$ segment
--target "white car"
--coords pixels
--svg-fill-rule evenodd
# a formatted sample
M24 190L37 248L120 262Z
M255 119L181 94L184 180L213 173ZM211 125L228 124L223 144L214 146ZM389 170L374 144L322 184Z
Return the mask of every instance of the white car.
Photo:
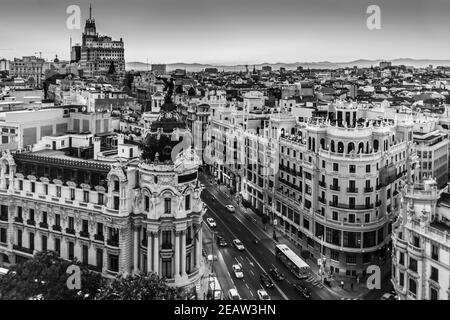
M229 299L232 300L241 300L241 298L238 292L235 288L231 288L233 289L229 289L228 294Z
M227 210L230 212L235 212L235 210L234 206L230 205L226 205Z
M242 279L244 276L241 265L239 264L236 264L232 265L232 268L237 279Z
M238 239L234 239L233 242L234 246L239 250L241 251L246 249L245 248L241 241Z
M268 294L264 289L261 289L257 291L257 293L259 300L271 300L271 298Z
M213 228L216 227L216 223L214 219L212 218L207 218L206 220L209 226L209 227Z

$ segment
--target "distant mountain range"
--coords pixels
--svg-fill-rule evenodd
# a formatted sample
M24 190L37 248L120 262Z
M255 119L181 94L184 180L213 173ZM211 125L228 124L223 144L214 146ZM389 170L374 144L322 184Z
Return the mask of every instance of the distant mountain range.
M255 64L256 69L260 69L264 66L271 66L273 70L277 70L281 67L283 67L287 70L293 70L300 66L306 69L329 69L346 68L356 66L359 68L375 66L378 66L382 60L374 60L360 59L355 61L345 62L331 62L327 61L315 62L305 62L285 63L281 62L273 63L267 63ZM167 64L167 71L169 72L178 69L184 69L188 72L197 72L202 71L206 68L216 68L220 71L246 71L246 66L242 64L238 65L218 65L194 63L173 63L171 64ZM405 58L398 59L390 60L393 65L402 65L418 67L426 67L430 65L437 66L450 66L450 60L417 59ZM126 65L126 70L144 71L151 70L151 66L152 65L140 62L128 62ZM253 71L253 65L248 65L249 70Z

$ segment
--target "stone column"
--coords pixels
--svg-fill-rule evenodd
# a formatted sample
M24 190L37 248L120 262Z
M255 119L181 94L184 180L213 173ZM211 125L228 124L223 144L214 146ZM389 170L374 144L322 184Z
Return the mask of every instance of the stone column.
M176 230L175 235L175 275L173 276L178 277L180 274L180 232Z
M139 262L139 244L140 246L139 239L140 238L139 235L140 229L139 227L135 227L133 231L134 231L134 244L133 263L133 272L136 274L139 270L139 266L138 268Z
M186 276L186 231L181 231L181 275L182 277Z
M159 269L159 257L160 259L159 252L159 231L153 233L154 237L153 256L153 271L157 274L159 275L160 274Z
M151 233L147 232L147 272L149 272L153 271L152 266L152 261L151 248L153 244L153 237Z
M200 224L197 226L201 229L198 232L196 242L196 251L195 264L198 269L200 266L201 257L202 245L202 230L203 230Z

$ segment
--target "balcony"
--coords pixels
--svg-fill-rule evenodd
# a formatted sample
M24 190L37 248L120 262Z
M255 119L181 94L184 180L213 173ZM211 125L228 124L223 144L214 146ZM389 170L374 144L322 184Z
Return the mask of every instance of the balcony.
M0 221L8 221L8 216L7 215L4 215L0 216Z
M374 191L372 190L375 188L371 187L365 187L364 190L365 193L369 193Z
M29 225L35 226L36 224L37 223L33 220L28 219L27 222L28 226Z
M107 241L107 245L110 246L115 247L119 247L119 243L118 239L108 239Z
M16 217L15 216L14 221L18 223L23 223L23 218L21 217Z
M326 204L326 199L324 198L319 197L318 199L319 201L320 202L324 204Z
M87 231L80 231L80 237L87 238L91 237L90 236L89 232Z
M49 223L41 222L39 223L39 227L44 229L48 229L49 225L47 224Z
M381 200L377 200L379 201L376 201L375 206L377 207L381 206Z
M326 183L322 181L319 181L319 186L323 188L326 188Z
M340 203L336 203L331 201L329 203L330 206L342 209L357 210L364 210L373 209L374 207L374 205L372 204L358 205L353 205Z
M347 192L350 193L358 193L358 188L347 188Z
M69 234L75 235L75 229L71 228L66 228L66 233Z
M408 243L408 253L412 254L418 257L422 257L423 253L423 248L417 247L410 243Z
M340 187L339 186L331 185L330 184L330 189L336 191L340 191Z
M161 249L164 250L172 250L172 244L170 243L164 243L161 245Z
M104 235L102 234L95 234L94 236L94 240L104 242Z
M56 231L61 232L62 229L60 225L53 225L52 228L55 232Z
M13 245L13 249L19 251L29 254L33 254L34 249L31 249L27 248L17 245Z

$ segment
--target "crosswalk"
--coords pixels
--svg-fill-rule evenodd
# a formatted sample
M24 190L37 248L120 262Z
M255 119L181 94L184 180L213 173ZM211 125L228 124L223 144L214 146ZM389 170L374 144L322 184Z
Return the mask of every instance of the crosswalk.
M324 288L324 285L322 283L320 279L318 279L314 276L313 275L309 275L309 276L305 281L313 285L318 287L319 288Z

